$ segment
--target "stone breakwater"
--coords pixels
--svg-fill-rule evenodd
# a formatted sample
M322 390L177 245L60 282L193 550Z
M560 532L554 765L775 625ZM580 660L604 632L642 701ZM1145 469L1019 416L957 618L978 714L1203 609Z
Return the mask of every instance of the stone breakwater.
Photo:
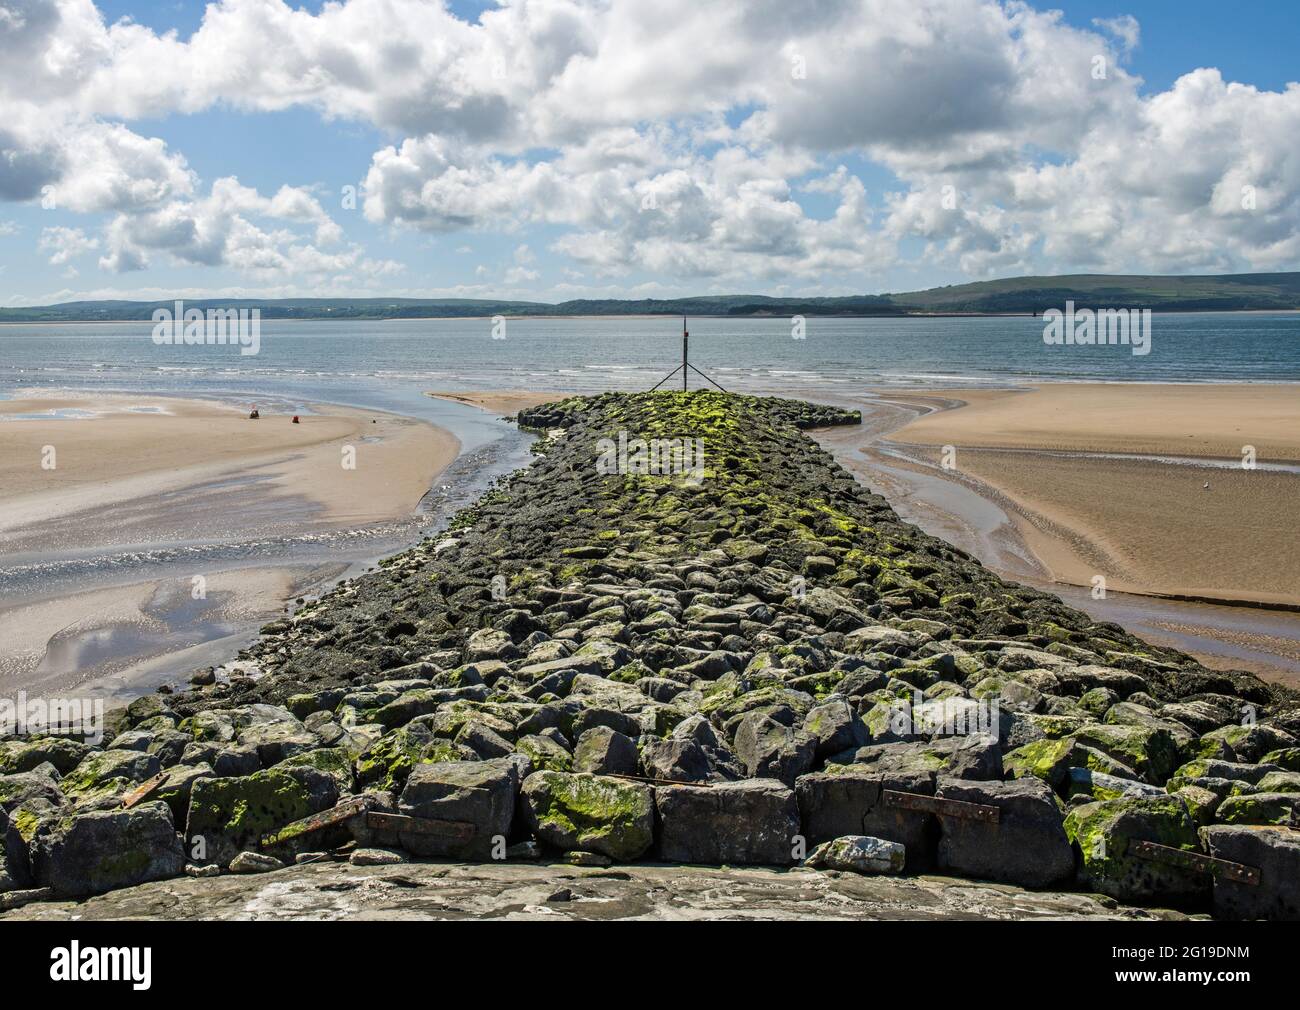
M1300 918L1300 699L1245 674L1215 671L1091 619L1048 594L1001 580L963 553L903 522L800 431L859 419L830 407L701 391L578 397L520 412L519 424L539 432L536 463L500 483L435 537L268 626L231 678L200 670L187 688L142 697L117 716L100 747L57 736L0 740L0 836L5 840L0 905L88 895L168 877L272 870L295 860L395 861L415 856L471 861L665 862L812 867L878 873L933 871L1027 887L1091 890L1124 902L1201 909L1226 917ZM689 467L673 469L689 443Z

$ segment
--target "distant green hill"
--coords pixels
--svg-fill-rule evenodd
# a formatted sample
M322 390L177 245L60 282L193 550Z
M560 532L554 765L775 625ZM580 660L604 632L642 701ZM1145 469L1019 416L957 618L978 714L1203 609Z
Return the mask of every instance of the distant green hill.
M606 300L580 299L558 303L472 299L361 298L357 299L186 300L187 308L258 308L265 319L398 319L402 318L508 316L690 315L775 316L803 315L890 316L944 314L1031 314L1073 301L1077 308L1148 308L1159 311L1224 311L1300 309L1300 272L1283 273L1191 276L1128 275L1073 275L1007 278L903 293L838 297L780 297L743 294L672 299ZM0 308L0 322L121 321L151 319L155 308L173 306L171 300L151 302L123 301L85 301L26 308Z
M334 299L184 299L186 308L259 309L264 319L358 319L419 318L431 315L449 316L518 315L550 312L554 307L545 303L463 299L437 300L398 298ZM48 306L24 308L0 308L0 321L113 321L150 320L156 308L173 309L175 299L148 302L119 300L69 302Z
M1147 308L1164 311L1190 311L1300 308L1300 272L1285 273L1187 276L1133 275L1066 275L1051 277L1023 277L951 286L888 296L893 304L905 306L909 311L979 313L1039 312L1052 307L1062 308L1066 300L1073 300L1077 307L1102 308Z

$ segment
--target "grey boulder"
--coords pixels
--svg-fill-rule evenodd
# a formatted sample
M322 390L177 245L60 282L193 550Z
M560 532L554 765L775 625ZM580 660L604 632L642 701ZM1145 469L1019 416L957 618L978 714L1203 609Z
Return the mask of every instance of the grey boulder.
M633 775L638 773L638 756L636 744L628 735L603 725L597 725L584 731L578 739L573 755L573 767L575 772L602 775L616 774Z
M1237 920L1263 919L1285 921L1300 921L1300 832L1283 828L1242 825L1213 825L1202 831L1210 856L1256 867L1260 870L1260 881L1255 885L1235 881L1223 874L1216 874L1213 885L1213 908L1216 917Z
M904 847L898 843L868 836L843 836L820 845L805 859L805 865L815 869L827 869L865 874L897 874L903 872L906 855Z
M713 775L713 768L705 748L691 739L651 739L643 745L640 755L641 769L647 777L677 781L706 781Z
M833 698L810 710L804 720L803 729L815 742L815 756L823 759L833 754L853 748L864 746L869 738L866 726L845 698Z
M824 772L802 776L795 786L804 832L811 846L848 835L867 835L898 843L905 846L909 867L914 870L924 870L933 867L940 827L934 814L886 802L886 790L924 795L934 795L935 778L932 772L883 773L865 765L836 766Z
M675 863L785 865L792 864L800 830L799 810L792 790L772 779L750 779L737 782L725 782L709 786L667 786L655 788L655 804L660 822L659 854L662 859Z
M743 717L736 731L733 749L747 775L752 778L774 778L792 788L798 777L811 769L815 755L816 744L813 738L802 731L783 725L766 714L756 712Z
M520 782L520 762L512 758L498 758L489 761L418 763L410 774L401 795L399 809L405 815L435 820L459 822L471 826L467 838L442 837L429 834L400 834L401 846L418 855L484 859L491 856L495 838L508 838L512 826Z
M75 817L52 818L42 822L31 845L33 875L38 885L50 887L58 897L83 897L141 883L178 876L183 872L185 861L181 841L174 828L170 809L162 802L152 802L125 810L89 812Z
M940 814L941 838L938 849L938 865L963 875L1041 889L1072 878L1075 867L1073 851L1063 826L1063 816L1048 785L1038 778L1029 777L1006 782L981 782L940 779L935 793L939 798L998 808L998 822Z

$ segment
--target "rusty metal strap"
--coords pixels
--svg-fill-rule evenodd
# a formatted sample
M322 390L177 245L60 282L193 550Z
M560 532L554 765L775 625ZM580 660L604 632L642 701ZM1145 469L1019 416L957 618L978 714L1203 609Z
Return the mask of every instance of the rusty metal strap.
M333 808L309 816L294 822L274 833L262 836L260 844L263 848L270 847L290 839L315 832L344 823L364 813L365 807L364 801L359 798L354 798Z
M134 789L125 794L121 800L121 808L130 809L154 794L162 784L168 776L168 772L161 772L142 783Z
M999 807L887 789L882 792L886 805L921 812L930 813L938 816L980 821L985 823L998 824L1000 817Z
M1235 882L1255 886L1261 882L1261 872L1259 868L1164 845L1142 839L1133 844L1132 850L1137 857L1226 878Z
M475 824L463 822L422 818L404 815L372 811L367 814L367 826L373 830L394 831L405 834L411 834L435 836L462 842L469 841L475 833Z

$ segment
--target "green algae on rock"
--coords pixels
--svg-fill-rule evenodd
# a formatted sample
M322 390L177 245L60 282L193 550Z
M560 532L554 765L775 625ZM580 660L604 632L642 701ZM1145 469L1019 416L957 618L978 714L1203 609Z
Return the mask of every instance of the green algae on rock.
M651 792L645 785L592 775L539 771L524 781L522 790L523 808L530 828L543 840L562 849L590 851L624 861L632 861L644 854L653 842L654 807Z
M257 849L262 836L270 834L321 809L305 786L290 773L273 769L235 778L200 778L192 784L186 829L186 848L195 862L214 862L225 865L242 851Z
M107 748L0 741L0 801L21 847L33 848L45 827L110 805L155 766L169 773L157 806L223 867L265 835L352 794L387 827L348 829L364 845L457 859L555 858L792 864L813 845L858 835L905 847L907 872L923 872L941 860L961 872L1027 883L1035 845L1052 852L1050 881L1069 871L1061 830L1078 849L1078 885L1144 902L1210 906L1209 877L1136 859L1128 846L1142 839L1205 853L1199 827L1271 866L1291 866L1293 828L1284 827L1300 762L1300 700L1243 672L1215 671L1071 608L1051 594L1002 580L960 550L905 523L803 432L815 426L858 423L857 414L794 401L701 391L580 396L520 412L520 425L539 432L533 464L500 481L436 535L272 623L239 658L258 677L200 678L188 689L133 702ZM1007 828L960 833L939 814L892 802L893 793L981 797L1008 810ZM1266 877L1254 901L1215 901L1229 915L1253 907L1285 916L1291 898ZM608 452L659 439L670 445L641 467ZM582 768L640 776L644 781L574 774ZM673 450L691 442L690 467Z

